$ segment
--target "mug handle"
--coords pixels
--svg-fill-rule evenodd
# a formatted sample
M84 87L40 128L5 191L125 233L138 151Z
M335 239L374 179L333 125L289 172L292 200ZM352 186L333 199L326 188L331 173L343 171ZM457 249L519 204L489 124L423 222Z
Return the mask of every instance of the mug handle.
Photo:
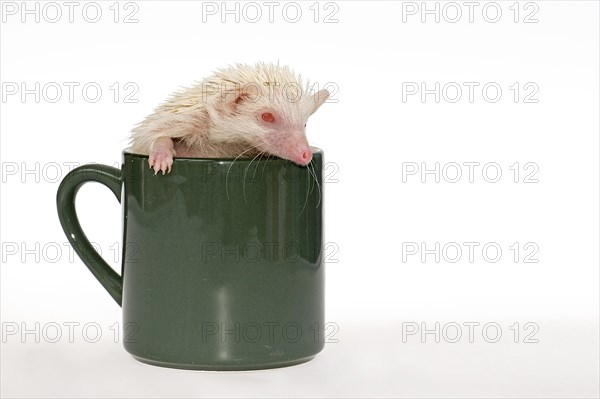
M88 164L76 168L67 174L61 182L57 192L57 207L59 219L63 229L70 243L83 262L116 302L120 307L122 302L122 277L112 269L93 247L80 226L75 207L75 201L78 190L87 182L99 182L109 188L114 194L119 202L121 202L121 196L122 174L120 170L114 167L97 164Z

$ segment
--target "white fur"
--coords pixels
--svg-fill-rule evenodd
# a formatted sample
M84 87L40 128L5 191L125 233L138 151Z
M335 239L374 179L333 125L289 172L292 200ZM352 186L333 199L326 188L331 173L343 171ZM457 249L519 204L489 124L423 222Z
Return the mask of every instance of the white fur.
M296 75L289 67L260 62L253 66L240 64L217 70L212 76L188 88L175 93L164 103L132 130L130 151L137 153L150 154L157 140L163 137L179 139L175 147L175 155L193 157L235 157L246 151L246 155L253 155L263 151L280 156L265 143L265 136L274 133L258 121L257 116L266 109L273 109L283 118L288 131L300 132L304 136L304 126L309 116L328 98L329 94L325 89L312 96L309 92L309 82L304 83L300 75Z

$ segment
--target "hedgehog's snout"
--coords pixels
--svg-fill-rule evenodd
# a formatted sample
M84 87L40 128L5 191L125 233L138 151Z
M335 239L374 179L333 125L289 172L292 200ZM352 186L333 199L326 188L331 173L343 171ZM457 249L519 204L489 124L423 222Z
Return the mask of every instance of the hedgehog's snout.
M267 136L266 142L269 148L271 148L273 154L286 159L303 166L308 164L311 162L313 154L306 137L303 131L284 131L282 132L272 133Z
M300 149L297 153L297 159L293 161L297 163L300 165L306 165L310 163L312 159L312 152L309 148L307 149Z
M288 149L286 158L296 163L296 164L304 166L309 164L312 159L312 152L305 138L304 140L297 142Z
M310 150L306 150L302 152L301 157L304 164L309 164L312 159L312 153Z

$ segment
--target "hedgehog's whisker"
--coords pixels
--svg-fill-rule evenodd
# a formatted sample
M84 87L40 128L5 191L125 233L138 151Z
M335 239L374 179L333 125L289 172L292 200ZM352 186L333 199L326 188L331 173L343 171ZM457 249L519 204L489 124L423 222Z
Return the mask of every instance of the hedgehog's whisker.
M312 159L311 162L309 164L310 168L312 168L312 175L314 179L318 189L319 194L319 198L318 202L317 207L319 206L322 198L322 193L319 181L318 180L315 168Z
M228 178L231 168L237 159L239 158L247 152L253 149L253 147L250 147L235 158L231 163L227 171L226 178L226 191L227 199L229 199L228 188Z
M308 197L309 199L310 194L309 190L310 176L308 168L306 168L308 174L309 174L307 178L307 193L304 204L300 213L299 216L302 215L303 212L308 202Z
M261 173L264 178L264 173L266 165L267 165L267 162L270 158L271 160L272 155L270 154L268 154L267 159L266 157L265 164L264 163L263 168L261 172Z
M313 177L312 172L310 168L310 163L306 165L307 170L309 175L308 178L311 184L310 185L309 195L312 193L316 184L313 184ZM315 181L316 183L316 180Z
M305 167L307 175L307 184L308 188L307 193L307 199L311 196L312 192L314 189L314 185L312 180L312 176L310 172L310 169L307 164Z
M261 175L264 176L264 171L269 159L273 158L275 157L271 154L270 154L269 150L258 146L253 147L256 148L258 150L262 150L261 154L258 155L267 155L264 161L263 170L262 168ZM260 160L259 161L257 164L257 167L253 175L253 180L256 173Z
M261 151L252 159L248 165L245 170L243 181L243 191L244 201L247 202L246 195L245 185L246 181L246 176L249 168L253 161L264 153L264 151Z
M259 158L259 162L258 160L257 165L253 174L253 175L252 179L254 180L258 168L261 160ZM258 155L264 155L265 153L265 151L263 151ZM267 162L269 155L266 159L265 157L265 166ZM261 172L263 175L264 178L264 165L263 167L263 172Z

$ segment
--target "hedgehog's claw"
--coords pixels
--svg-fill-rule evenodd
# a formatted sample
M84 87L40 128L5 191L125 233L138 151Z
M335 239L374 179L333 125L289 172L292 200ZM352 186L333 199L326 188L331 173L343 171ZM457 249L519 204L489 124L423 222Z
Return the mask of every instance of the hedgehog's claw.
M156 176L160 170L163 176L166 173L170 173L173 162L173 156L171 152L167 150L160 148L151 152L149 159L149 165L154 171Z

